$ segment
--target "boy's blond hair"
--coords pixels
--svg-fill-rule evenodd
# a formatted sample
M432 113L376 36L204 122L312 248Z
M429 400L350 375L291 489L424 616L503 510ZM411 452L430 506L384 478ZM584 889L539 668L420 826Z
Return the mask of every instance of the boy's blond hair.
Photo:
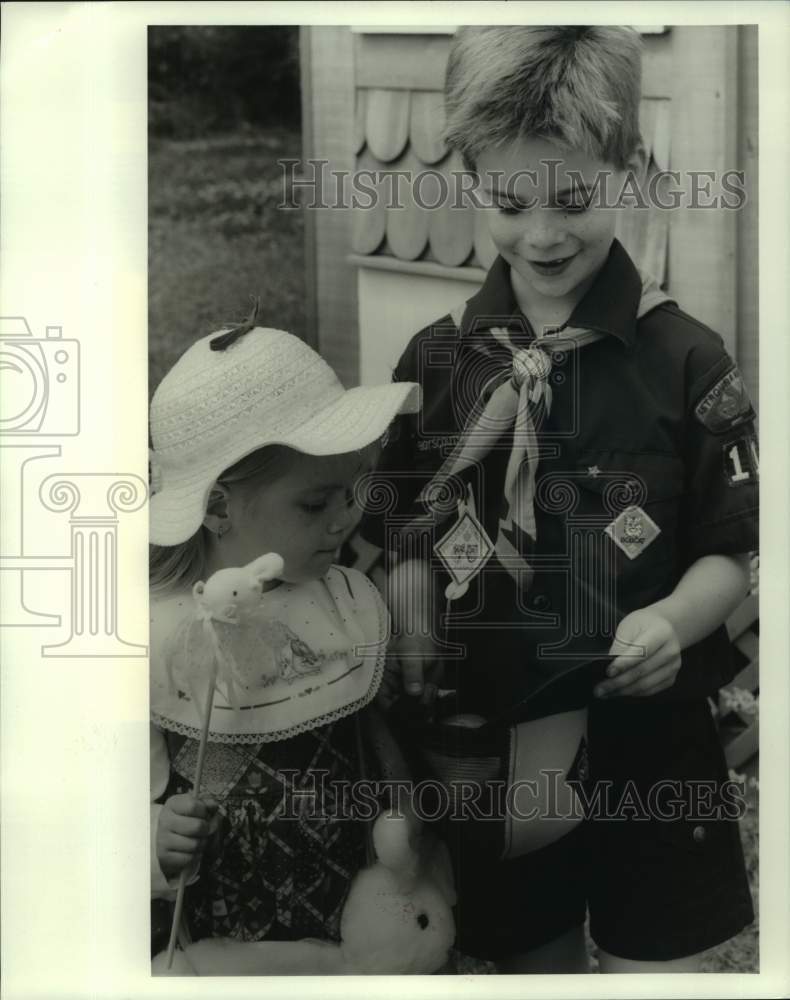
M460 152L467 167L472 169L478 156L484 150L527 136L550 138L624 170L640 142L639 107L641 92L641 39L634 29L614 26L562 27L524 26L475 26L459 30L448 61L445 91L447 118L445 135L449 145Z

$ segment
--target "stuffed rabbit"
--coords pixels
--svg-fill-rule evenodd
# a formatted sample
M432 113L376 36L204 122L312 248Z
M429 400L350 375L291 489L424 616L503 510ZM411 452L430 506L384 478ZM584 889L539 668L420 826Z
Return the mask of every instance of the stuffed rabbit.
M378 816L372 833L377 862L356 874L341 917L341 941L337 943L308 939L292 942L241 942L230 939L204 939L177 953L170 975L288 975L431 974L441 969L456 938L452 910L455 900L451 868L444 846L420 828L412 816L391 810ZM154 958L153 974L168 974L162 954Z

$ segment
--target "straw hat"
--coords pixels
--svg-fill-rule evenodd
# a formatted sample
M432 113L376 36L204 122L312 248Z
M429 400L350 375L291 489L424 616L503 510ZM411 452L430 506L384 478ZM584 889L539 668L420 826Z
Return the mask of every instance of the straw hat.
M278 444L315 456L342 454L361 449L381 437L396 414L417 412L420 405L419 386L414 382L345 389L330 366L304 342L285 331L256 327L207 336L190 347L163 379L153 397L150 409L152 498L150 504L150 542L161 545L174 545L189 539L202 525L210 490L223 471L262 446Z

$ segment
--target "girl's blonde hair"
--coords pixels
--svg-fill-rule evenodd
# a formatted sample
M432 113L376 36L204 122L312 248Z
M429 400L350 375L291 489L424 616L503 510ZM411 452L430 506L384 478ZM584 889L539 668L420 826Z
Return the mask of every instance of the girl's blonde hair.
M189 586L206 577L209 531L205 526L201 525L197 532L185 542L172 546L149 545L149 588L154 593L160 593L178 586ZM287 456L298 453L283 445L270 445L253 452L230 467L219 476L209 495L207 509L223 497L218 487L231 486L252 489L274 481L286 465ZM363 462L374 465L380 451L380 443L375 441L358 452Z
M186 541L173 546L149 545L149 586L153 593L165 591L180 585L190 586L206 576L209 530L202 524L197 532ZM276 474L275 468L290 450L280 445L270 445L249 454L223 472L218 478L209 495L207 508L222 498L219 486L259 486L264 481L271 482Z

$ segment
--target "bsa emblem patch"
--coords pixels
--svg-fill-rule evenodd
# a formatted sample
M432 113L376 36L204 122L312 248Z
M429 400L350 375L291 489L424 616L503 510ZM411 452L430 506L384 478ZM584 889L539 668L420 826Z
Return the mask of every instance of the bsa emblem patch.
M494 550L494 546L482 525L468 508L462 507L459 518L453 526L433 548L441 560L457 587L461 587L474 577L488 560Z
M647 513L638 506L631 506L622 511L619 516L604 529L613 541L626 555L629 559L633 559L640 555L655 539L659 535L661 530Z
M720 379L695 407L695 414L702 424L713 433L723 433L753 418L754 414L748 394L737 366L733 368Z

